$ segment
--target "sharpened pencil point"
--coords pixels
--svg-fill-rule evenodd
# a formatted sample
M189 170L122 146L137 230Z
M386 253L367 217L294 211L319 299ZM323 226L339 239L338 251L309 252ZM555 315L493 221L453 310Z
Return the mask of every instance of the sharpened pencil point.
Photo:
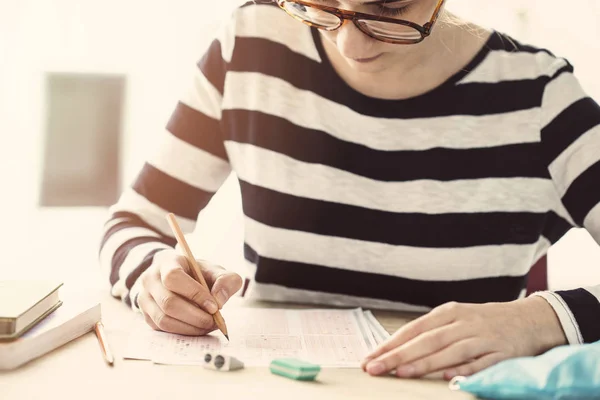
M228 341L230 341L229 337L226 333L224 336L226 337Z

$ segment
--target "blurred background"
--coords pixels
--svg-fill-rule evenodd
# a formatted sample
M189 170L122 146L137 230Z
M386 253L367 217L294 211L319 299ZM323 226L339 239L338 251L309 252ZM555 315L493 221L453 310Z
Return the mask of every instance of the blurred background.
M117 0L0 0L0 172L2 217L0 277L27 276L29 263L48 263L47 275L52 277L52 264L64 258L73 277L97 269L96 258L102 225L107 215L107 208L116 201L123 188L131 183L162 130L194 66L225 17L241 2L237 0ZM556 54L568 58L576 69L576 74L591 96L600 101L600 1L593 0L448 0L447 7L461 16L509 34L521 41L548 48ZM192 239L198 256L210 259L234 270L241 267L242 224L239 189L234 179L230 178L200 218ZM567 288L600 281L600 248L584 230L573 230L549 252L551 287Z

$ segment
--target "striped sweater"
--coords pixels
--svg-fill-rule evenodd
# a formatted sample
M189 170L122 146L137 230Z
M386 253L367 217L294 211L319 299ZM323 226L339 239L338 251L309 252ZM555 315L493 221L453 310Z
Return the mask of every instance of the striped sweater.
M237 177L241 188L245 234L244 252L250 283L246 295L257 299L424 311L449 301L478 303L511 301L523 297L529 270L570 227L585 227L600 244L600 108L581 88L569 63L546 50L524 45L496 31L466 67L429 93L404 100L385 100L368 97L350 88L336 73L326 57L318 31L296 22L275 6L251 5L239 8L198 63L190 91L179 101L165 130L159 151L149 159L136 179L112 208L101 245L100 262L108 272L113 295L137 309L138 277L151 264L154 254L175 244L164 216L168 211L177 214L185 232L193 231L197 216L232 171ZM570 343L600 341L600 285L567 291L539 292L555 309Z

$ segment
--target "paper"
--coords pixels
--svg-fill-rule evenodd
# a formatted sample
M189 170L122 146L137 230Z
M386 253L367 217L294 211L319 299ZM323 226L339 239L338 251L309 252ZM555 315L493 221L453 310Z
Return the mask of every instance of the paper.
M388 339L391 335L387 331L375 317L370 310L364 311L364 315L373 334L376 344L378 345Z
M237 308L223 311L232 342L228 342L218 331L198 338L153 331L145 326L132 333L125 354L126 359L144 359L163 364L195 365L203 363L204 353L208 351L219 352L233 356L243 361L246 366L268 366L274 358L285 357L294 357L326 367L359 367L361 360L373 350L377 343L367 320L361 309L347 310L301 310L246 308Z

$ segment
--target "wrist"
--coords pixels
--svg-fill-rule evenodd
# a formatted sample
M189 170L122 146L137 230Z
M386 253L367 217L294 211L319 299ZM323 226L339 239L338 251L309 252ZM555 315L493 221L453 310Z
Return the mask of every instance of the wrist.
M568 342L560 321L553 308L543 297L537 296L531 296L520 301L527 316L526 320L530 323L532 330L532 337L534 341L533 346L536 355L541 354L555 347L568 344Z

